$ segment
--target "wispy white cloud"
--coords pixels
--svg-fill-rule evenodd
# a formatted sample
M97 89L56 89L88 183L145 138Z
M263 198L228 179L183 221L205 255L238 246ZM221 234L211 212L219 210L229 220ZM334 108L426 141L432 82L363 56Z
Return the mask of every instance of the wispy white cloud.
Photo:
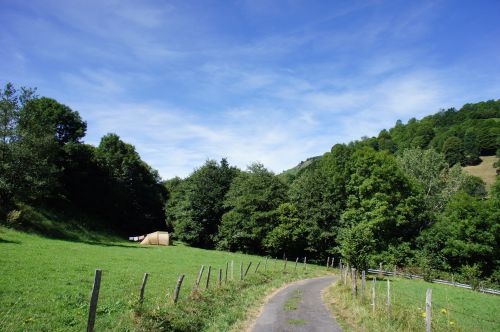
M448 81L442 82L430 73L426 75L416 74L399 77L373 85L337 92L314 94L307 92L298 93L292 100L281 100L282 105L289 105L285 108L277 108L270 105L258 105L228 109L215 122L211 122L193 110L180 108L162 102L135 103L74 104L90 121L89 140L96 145L100 137L109 132L115 132L136 146L141 155L167 178L177 175L185 176L208 158L228 157L231 162L243 168L254 161L260 161L277 172L292 167L302 159L328 151L333 144L359 138L364 135L376 135L382 128L392 126L396 119L432 113L437 110L436 105L443 105L451 96ZM273 84L285 83L278 80Z

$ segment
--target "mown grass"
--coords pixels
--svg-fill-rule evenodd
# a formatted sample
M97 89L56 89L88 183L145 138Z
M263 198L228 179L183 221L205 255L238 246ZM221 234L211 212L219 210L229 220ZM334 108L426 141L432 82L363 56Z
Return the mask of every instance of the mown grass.
M471 175L479 177L485 182L488 193L496 178L497 174L496 173L496 169L493 164L499 159L495 156L483 156L479 158L481 159L481 163L477 165L473 166L468 166L464 167L464 171Z
M283 273L283 262L270 260L264 274L264 258L255 256L199 249L178 245L168 247L142 246L132 243L116 241L108 242L81 242L47 238L0 227L0 263L2 270L0 281L0 331L81 331L85 329L88 315L88 305L95 269L99 268L103 270L96 322L96 331L112 330L133 331L149 330L224 331L245 318L247 310L254 306L272 289L291 281L320 274L323 269L309 265L306 273L299 267L296 274L289 265L287 273ZM201 264L213 266L209 290L190 294ZM225 268L226 261L234 261L234 280L216 291L218 268ZM172 305L172 294L180 273L186 274L177 307ZM149 273L144 303L140 306L138 301L140 285L145 272ZM239 281L239 265L241 261L245 266L254 262L244 282ZM259 272L255 273L257 261L261 261Z
M366 284L365 300L361 301L360 297L353 299L351 288L338 283L330 287L325 296L343 327L347 331L425 331L425 295L428 288L432 289L432 331L500 331L500 319L497 315L500 311L500 297L493 295L484 294L465 289L444 285L428 283L421 280L411 280L400 278L389 278L391 285L391 304L390 313L387 309L387 279L377 279L376 284L376 315L372 313L371 299L372 275Z

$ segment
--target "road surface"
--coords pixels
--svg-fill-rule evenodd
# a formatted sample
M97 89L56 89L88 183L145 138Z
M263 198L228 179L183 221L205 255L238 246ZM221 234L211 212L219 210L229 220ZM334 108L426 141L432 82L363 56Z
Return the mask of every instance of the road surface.
M322 300L321 291L330 285L337 279L332 276L309 279L288 286L276 293L265 305L261 314L257 319L251 332L280 332L284 331L291 332L320 332L324 331L335 332L342 332L339 326Z

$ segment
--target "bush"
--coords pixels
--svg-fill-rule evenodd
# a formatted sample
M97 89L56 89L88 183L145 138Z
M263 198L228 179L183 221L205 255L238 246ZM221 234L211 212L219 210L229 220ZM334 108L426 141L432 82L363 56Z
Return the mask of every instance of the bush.
M421 253L416 259L418 266L423 277L425 281L433 281L431 280L435 278L435 273L432 267L432 260L428 255Z
M7 214L6 218L6 222L9 227L11 227L15 228L21 225L22 223L22 212L19 210L12 210Z
M472 266L468 265L462 266L461 269L461 274L467 284L471 285L473 290L478 290L480 285L481 267L477 264L473 264Z

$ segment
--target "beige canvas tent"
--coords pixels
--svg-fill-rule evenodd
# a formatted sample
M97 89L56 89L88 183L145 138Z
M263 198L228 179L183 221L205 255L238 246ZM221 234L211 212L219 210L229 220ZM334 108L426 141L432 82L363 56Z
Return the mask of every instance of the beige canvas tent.
M142 240L141 244L144 245L164 245L166 246L170 245L170 241L169 234L168 232L157 231L146 235L144 239Z

